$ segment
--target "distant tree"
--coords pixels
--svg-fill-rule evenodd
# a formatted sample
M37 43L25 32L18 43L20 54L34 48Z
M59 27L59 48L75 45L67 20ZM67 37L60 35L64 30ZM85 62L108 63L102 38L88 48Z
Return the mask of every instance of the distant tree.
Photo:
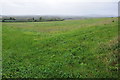
M39 21L42 21L42 17L41 18L40 16Z
M30 20L31 19L28 19L28 23Z
M34 18L30 18L26 20L29 22L34 22Z
M10 16L10 20L15 20L15 18L11 17Z
M115 20L111 21L114 22L114 21Z
M5 22L4 18L2 21L3 22Z
M34 22L37 22L37 20L34 20Z
M2 22L7 22L5 21L10 22L12 21L13 23L16 19L12 17L8 18L6 18L2 19Z
M17 20L15 18L12 19Z
M64 21L66 19L61 19L61 21Z
M10 20L12 20L12 17L10 17Z
M34 17L32 19L34 22Z

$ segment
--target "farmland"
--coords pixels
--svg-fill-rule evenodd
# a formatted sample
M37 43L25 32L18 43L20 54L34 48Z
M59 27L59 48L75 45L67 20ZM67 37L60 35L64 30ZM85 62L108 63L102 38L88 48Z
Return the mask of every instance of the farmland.
M72 20L59 21L43 22L3 22L2 25L2 58L3 60L2 65L3 69L2 74L3 78L117 78L118 76L118 40L117 42L118 34L118 22L117 18L96 18L94 19Z

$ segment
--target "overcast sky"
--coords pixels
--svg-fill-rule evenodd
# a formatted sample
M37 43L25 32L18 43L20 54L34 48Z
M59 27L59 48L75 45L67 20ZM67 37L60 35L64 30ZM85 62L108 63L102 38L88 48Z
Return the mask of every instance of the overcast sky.
M110 15L117 16L118 14L118 1L120 0L2 0L0 4L1 7L0 7L2 11L1 10L0 14L5 15L81 15L79 16L88 15Z

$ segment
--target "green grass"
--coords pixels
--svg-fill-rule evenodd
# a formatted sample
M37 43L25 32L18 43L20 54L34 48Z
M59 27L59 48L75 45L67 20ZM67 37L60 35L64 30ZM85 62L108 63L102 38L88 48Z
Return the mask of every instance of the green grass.
M118 63L117 61L118 57L118 53L117 51L119 47L117 42L118 30L117 26L118 26L117 18L98 18L98 19L73 20L64 21L44 22L11 22L13 23L7 22L5 22L1 25L3 25L2 30L3 30L2 34L3 38L2 42L3 44L2 54L3 62L3 78L69 78L117 78L118 76ZM112 22L113 19L116 21Z

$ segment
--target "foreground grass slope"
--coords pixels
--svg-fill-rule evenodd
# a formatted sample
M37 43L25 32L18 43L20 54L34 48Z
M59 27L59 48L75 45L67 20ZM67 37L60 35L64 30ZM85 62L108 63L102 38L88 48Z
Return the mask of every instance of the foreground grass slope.
M117 50L118 48L118 44L117 39L118 33L117 25L118 27L117 18L100 18L98 19L74 20L63 21L47 22L19 22L7 23L3 23L3 54L3 78L69 78L67 77L74 78L117 78L118 76L118 64L117 60L118 58L118 54Z

